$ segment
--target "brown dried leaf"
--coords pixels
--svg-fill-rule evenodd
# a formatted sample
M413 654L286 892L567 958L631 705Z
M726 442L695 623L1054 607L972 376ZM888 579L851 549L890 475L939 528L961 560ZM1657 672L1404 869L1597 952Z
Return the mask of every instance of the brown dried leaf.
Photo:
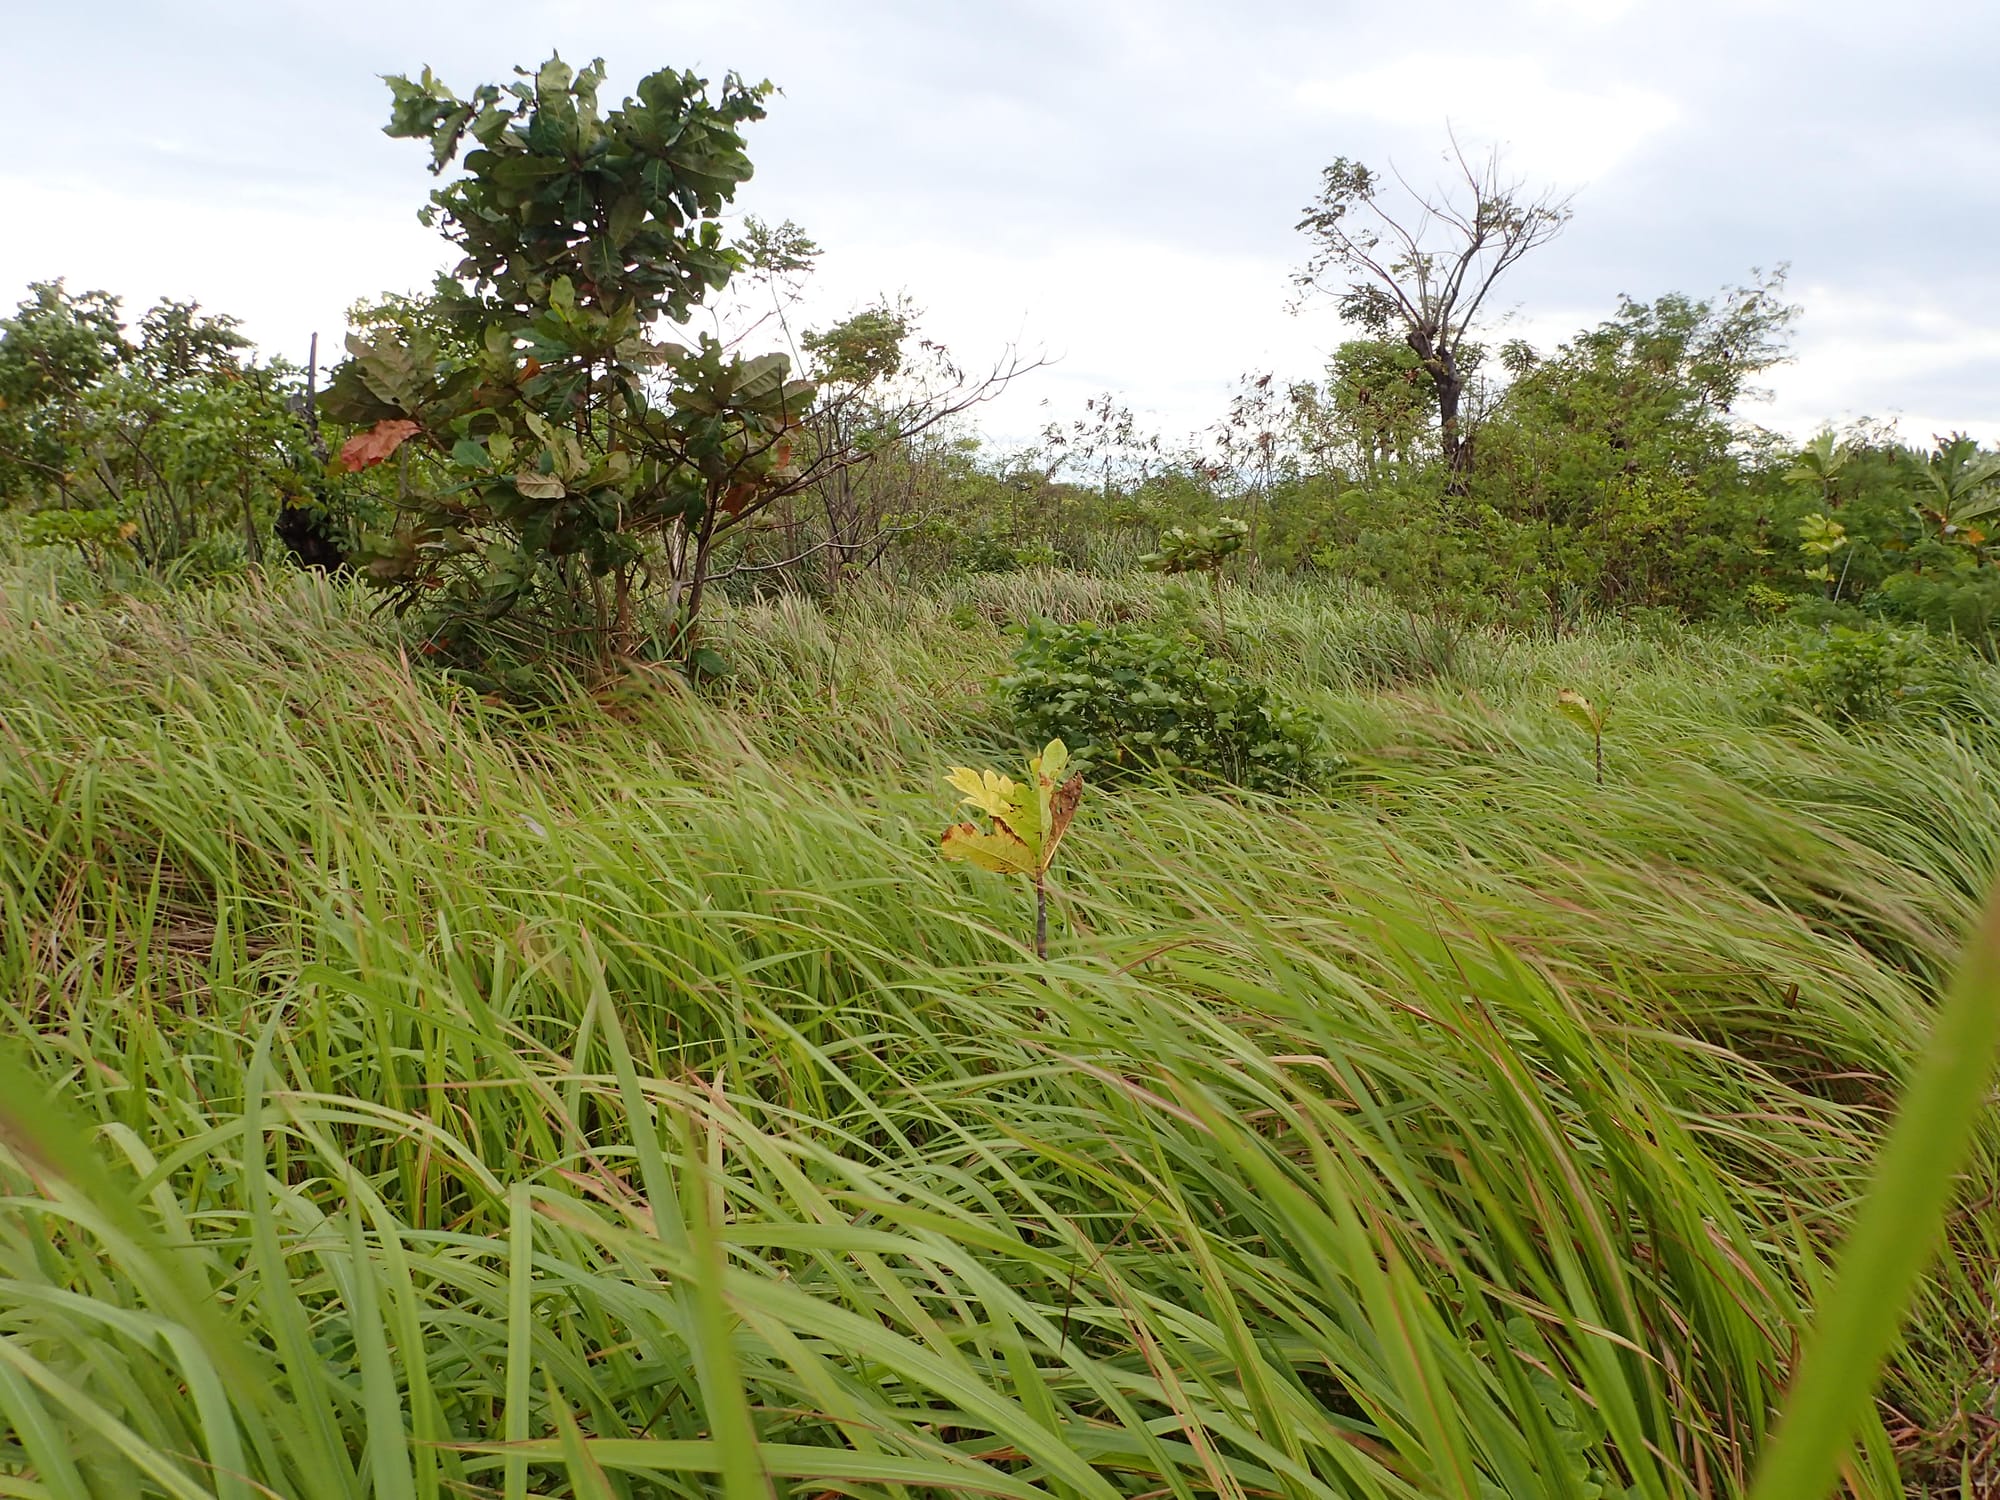
M1050 803L1049 826L1045 832L1042 853L1043 868L1047 868L1056 849L1073 819L1083 794L1083 775L1079 772L1074 774L1051 794Z
M382 462L391 456L405 441L419 433L421 429L418 423L405 419L384 419L367 431L355 434L344 443L339 453L339 467L348 472L355 472Z

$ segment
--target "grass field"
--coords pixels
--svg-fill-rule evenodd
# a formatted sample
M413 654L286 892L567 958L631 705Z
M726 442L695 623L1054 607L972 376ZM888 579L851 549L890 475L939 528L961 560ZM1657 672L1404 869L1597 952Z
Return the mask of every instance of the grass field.
M0 570L0 1012L54 1106L0 1077L0 1496L768 1495L1682 1497L1740 1494L1893 1103L2000 857L1994 733L1912 724L1849 734L1755 706L1769 643L1754 635L1601 626L1542 641L1444 633L1361 599L1283 589L1231 599L1243 662L1323 710L1347 769L1327 791L1276 800L1149 788L1090 792L1060 862L1050 961L1029 955L1024 891L937 859L948 764L1018 758L991 701L1013 620L1149 611L1148 590L1054 575L977 580L950 594L737 606L715 628L736 673L709 702L651 680L523 717L415 669L359 598L302 578L170 598L71 602L46 571ZM1995 1494L1999 1129L1983 1123L1948 1241L1847 1477L1854 1496ZM1553 699L1566 686L1611 704L1605 785Z

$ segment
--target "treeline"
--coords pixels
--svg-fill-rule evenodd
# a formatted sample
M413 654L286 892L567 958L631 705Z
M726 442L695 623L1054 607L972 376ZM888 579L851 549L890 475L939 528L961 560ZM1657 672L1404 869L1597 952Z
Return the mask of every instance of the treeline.
M950 574L1049 566L1117 573L1225 518L1242 525L1223 566L1234 576L1314 573L1371 586L1428 615L1558 630L1589 612L1667 611L1681 618L1866 613L1988 642L2000 611L2000 581L1983 523L2000 504L2000 457L1955 434L1918 448L1868 424L1797 447L1746 419L1757 378L1783 358L1795 315L1778 272L1707 298L1633 299L1551 351L1492 339L1479 320L1498 278L1567 222L1568 205L1503 184L1491 159L1416 216L1448 238L1385 256L1402 224L1374 173L1338 161L1302 225L1314 247L1300 289L1329 297L1356 333L1316 379L1248 375L1209 431L1169 442L1108 393L1028 446L999 451L977 435L976 407L1032 367L1012 359L969 372L896 300L804 333L788 353L743 352L770 323L743 319L737 338L681 335L697 306L797 303L819 250L796 226L758 223L725 242L717 220L750 168L740 129L761 115L768 88L663 71L608 113L596 103L601 71L551 63L461 99L432 77L395 80L391 134L426 141L438 171L460 164L428 209L466 259L425 293L357 303L332 377L255 355L232 319L169 300L130 320L114 296L41 282L0 325L0 508L25 544L70 549L92 569L192 583L280 560L355 570L426 622L426 647L458 665L548 661L610 670L636 656L714 668L698 620L714 593L839 592L864 577L918 584Z

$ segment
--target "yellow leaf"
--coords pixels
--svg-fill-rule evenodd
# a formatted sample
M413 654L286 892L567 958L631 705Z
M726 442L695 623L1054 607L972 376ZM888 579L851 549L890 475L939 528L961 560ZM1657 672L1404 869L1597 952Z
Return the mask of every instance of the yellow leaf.
M1593 733L1601 732L1604 720L1604 714L1594 707L1588 698L1573 689L1562 689L1558 696L1558 708L1581 727Z
M947 828L941 838L940 853L948 860L969 862L980 868L1003 874L1032 875L1035 869L1032 850L1001 823L991 832L982 831L975 823L961 823Z
M963 793L963 802L993 817L1011 816L1019 805L1021 788L1009 778L989 770L979 771L964 767L952 767L947 778L948 784Z

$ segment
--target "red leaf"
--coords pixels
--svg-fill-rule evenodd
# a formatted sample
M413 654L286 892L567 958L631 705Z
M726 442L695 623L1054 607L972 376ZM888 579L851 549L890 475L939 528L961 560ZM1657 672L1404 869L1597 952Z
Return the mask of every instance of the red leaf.
M348 472L355 472L382 462L392 455L406 440L420 432L418 423L404 419L387 419L377 423L369 430L350 437L341 448L339 458L340 467Z

